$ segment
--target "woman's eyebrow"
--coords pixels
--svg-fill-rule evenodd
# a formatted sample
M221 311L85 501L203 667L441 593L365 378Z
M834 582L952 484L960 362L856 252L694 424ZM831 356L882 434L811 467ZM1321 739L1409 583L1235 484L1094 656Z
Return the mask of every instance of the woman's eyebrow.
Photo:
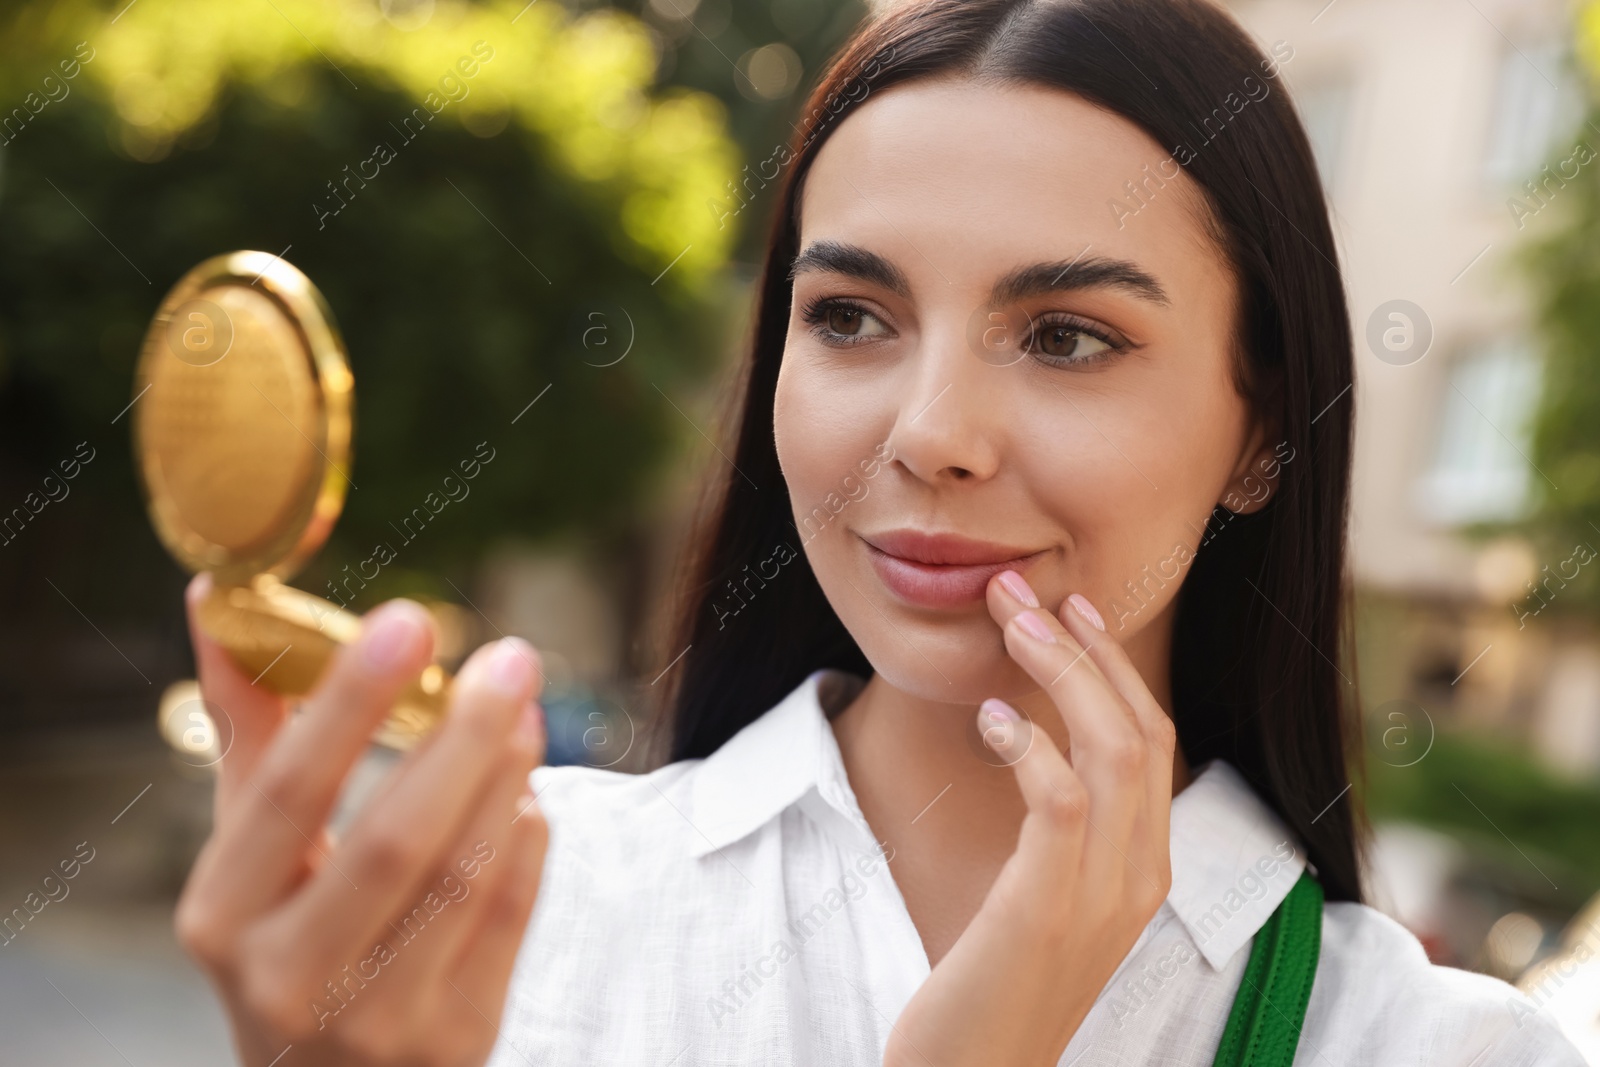
M826 240L811 243L794 260L789 272L791 281L802 271L820 271L852 276L879 286L905 298L910 298L910 285L904 273L882 256L855 245Z
M991 290L990 303L1001 307L1029 297L1054 292L1101 288L1121 289L1162 306L1170 306L1170 298L1153 276L1129 261L1104 257L1080 257L1073 260L1040 263L1013 270L1000 279ZM908 298L911 290L905 274L884 257L861 247L834 241L817 241L808 246L795 259L788 274L791 280L805 270L823 271L855 277Z
M1171 300L1156 279L1130 261L1101 257L1083 257L1074 260L1036 264L1010 272L998 281L991 291L990 304L1004 306L1025 298L1052 292L1099 288L1119 289L1163 306L1170 306Z

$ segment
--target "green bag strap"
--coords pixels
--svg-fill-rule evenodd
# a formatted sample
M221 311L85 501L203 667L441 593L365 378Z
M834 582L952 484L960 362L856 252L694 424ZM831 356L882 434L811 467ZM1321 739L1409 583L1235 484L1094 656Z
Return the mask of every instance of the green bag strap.
M1255 937L1254 943L1212 1067L1288 1067L1292 1065L1319 959L1324 894L1319 883L1305 871Z

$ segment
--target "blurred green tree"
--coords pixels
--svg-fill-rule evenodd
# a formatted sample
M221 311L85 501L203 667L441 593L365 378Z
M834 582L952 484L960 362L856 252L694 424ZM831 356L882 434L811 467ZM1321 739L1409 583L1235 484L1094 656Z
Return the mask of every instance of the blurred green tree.
M183 670L177 571L159 551L138 503L128 446L131 371L148 319L167 288L197 261L239 247L281 253L322 287L345 335L357 384L354 488L332 542L299 583L310 589L371 552L482 441L496 452L466 500L446 511L402 552L358 611L390 592L452 592L417 586L424 575L465 565L497 537L622 539L660 470L697 431L667 399L704 380L720 364L730 294L723 269L738 234L706 209L741 166L725 105L710 93L658 84L659 44L638 17L610 8L577 13L551 2L377 4L374 0L272 0L267 3L42 1L10 7L0 27L0 512L10 512L85 441L94 454L60 502L52 502L0 547L0 594L10 610L0 638L0 722L71 715L61 681L121 672L137 687ZM84 641L58 648L68 631Z
M1539 496L1523 528L1539 547L1540 558L1562 561L1579 572L1575 579L1548 566L1536 579L1522 610L1533 612L1560 592L1560 602L1590 614L1600 614L1600 583L1591 567L1575 567L1600 551L1600 111L1592 106L1576 138L1589 147L1577 176L1563 179L1556 205L1563 214L1560 226L1526 245L1520 258L1530 280L1544 361L1541 395L1533 420L1532 460L1559 489L1546 491L1541 482ZM1577 14L1577 53L1592 78L1600 72L1600 4L1591 0Z
M1495 874L1512 895L1542 902L1557 912L1574 912L1600 885L1600 851L1594 848L1594 828L1600 817L1600 783L1575 781L1553 772L1527 747L1501 738L1487 738L1464 732L1442 733L1430 745L1425 758L1396 765L1396 752L1378 743L1370 744L1363 794L1370 811L1382 821L1410 821L1440 829L1468 845L1476 863Z
M766 226L781 170L779 147L792 141L804 98L819 78L825 64L869 12L864 0L619 0L615 6L634 12L655 34L662 56L659 76L718 97L728 107L730 132L744 148L744 163L730 185L717 190L706 207L724 228L737 229L737 258L758 264L765 251Z

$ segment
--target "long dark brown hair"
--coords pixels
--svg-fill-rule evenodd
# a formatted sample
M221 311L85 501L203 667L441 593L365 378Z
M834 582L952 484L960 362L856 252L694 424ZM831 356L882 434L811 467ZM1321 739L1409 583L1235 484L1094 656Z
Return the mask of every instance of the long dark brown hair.
M1191 766L1219 756L1235 766L1302 841L1330 900L1360 900L1360 813L1348 778L1357 759L1354 682L1338 662L1349 653L1346 572L1346 517L1353 420L1352 355L1346 303L1323 191L1309 142L1279 79L1277 64L1292 58L1292 44L1280 43L1269 60L1224 11L1203 0L910 0L863 24L811 92L784 160L750 348L731 421L737 440L707 500L680 596L676 638L663 646L668 656L688 647L669 674L664 712L671 760L707 756L822 666L869 674L872 668L827 601L801 550L774 445L774 396L790 313L790 267L798 251L797 192L821 144L862 101L893 84L939 75L1046 86L1070 92L1129 120L1166 148L1205 194L1213 228L1239 285L1237 378L1242 392L1279 440L1283 464L1275 497L1254 515L1217 514L1178 594L1172 660L1173 712L1180 744ZM766 581L782 544L798 556Z

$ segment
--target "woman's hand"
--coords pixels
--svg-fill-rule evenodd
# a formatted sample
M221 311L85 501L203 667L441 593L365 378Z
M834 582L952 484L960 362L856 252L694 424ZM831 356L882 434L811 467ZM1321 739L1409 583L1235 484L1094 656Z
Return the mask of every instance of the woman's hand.
M1017 573L1006 572L990 581L986 598L1012 658L1049 694L1065 723L1071 744L1065 756L1051 739L998 699L983 702L978 727L993 749L1012 764L1027 807L1017 846L972 921L903 1011L889 1039L885 1065L1054 1065L1109 979L1166 897L1170 884L1169 824L1175 731L1121 647L1071 602L1063 602L1060 619L1039 608L1037 598Z
M233 725L233 743L219 766L213 832L200 854L175 911L178 938L218 987L243 1061L248 1067L269 1067L292 1046L286 1065L481 1065L494 1043L512 966L538 889L547 839L546 826L529 793L528 774L544 754L543 717L534 702L540 674L535 650L515 638L478 649L454 683L449 716L386 780L337 842L325 825L348 774L400 692L430 661L434 632L424 609L409 601L389 601L366 616L359 640L339 652L300 715L290 716L285 700L255 686L196 624L195 609L210 579L200 576L189 587L190 626L204 698Z

